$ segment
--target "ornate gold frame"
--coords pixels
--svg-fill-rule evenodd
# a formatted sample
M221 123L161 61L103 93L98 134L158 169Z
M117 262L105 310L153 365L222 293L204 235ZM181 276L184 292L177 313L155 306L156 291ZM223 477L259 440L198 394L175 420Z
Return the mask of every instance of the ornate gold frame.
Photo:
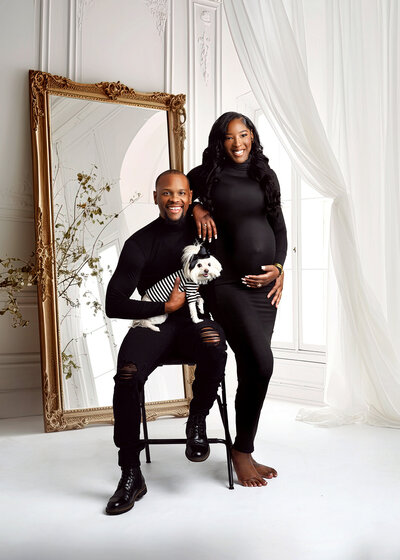
M46 432L80 428L93 423L113 423L112 407L104 407L73 410L63 410L62 400L61 361L59 340L54 238L49 117L49 94L82 99L152 108L167 111L167 117L171 167L183 171L183 151L185 135L185 94L174 95L160 92L145 93L139 92L118 82L103 82L92 84L83 84L71 81L67 78L39 71L29 70L31 120L31 133L32 143L36 241L36 253L38 276L38 301L43 390L44 423ZM146 407L148 420L153 420L162 415L187 416L192 395L193 367L183 366L185 398L167 401L148 403Z

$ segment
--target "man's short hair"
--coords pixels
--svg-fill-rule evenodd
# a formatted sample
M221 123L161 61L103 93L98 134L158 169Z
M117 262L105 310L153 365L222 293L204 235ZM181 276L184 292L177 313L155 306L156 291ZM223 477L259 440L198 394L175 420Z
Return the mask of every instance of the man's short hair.
M187 178L186 175L182 172L178 170L174 169L170 169L163 172L156 178L155 185L155 189L157 189L158 183L161 178L166 175L173 175L175 174L182 175L186 178Z

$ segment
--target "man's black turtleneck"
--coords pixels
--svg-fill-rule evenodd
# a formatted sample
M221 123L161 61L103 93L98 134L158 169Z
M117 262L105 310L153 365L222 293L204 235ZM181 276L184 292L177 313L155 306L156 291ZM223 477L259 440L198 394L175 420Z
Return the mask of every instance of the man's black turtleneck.
M147 289L166 276L180 269L182 252L185 246L193 243L196 237L194 224L190 217L186 217L177 224L160 217L135 233L125 242L117 267L108 285L106 297L106 313L108 317L126 319L142 319L166 313L164 303L154 302L144 302L130 298L137 287L141 297Z

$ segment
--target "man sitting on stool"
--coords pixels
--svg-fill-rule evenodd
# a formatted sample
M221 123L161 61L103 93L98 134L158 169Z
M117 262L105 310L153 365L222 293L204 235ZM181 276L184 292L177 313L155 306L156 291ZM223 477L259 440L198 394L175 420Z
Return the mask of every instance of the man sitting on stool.
M130 328L122 343L119 351L113 401L114 417L114 441L119 450L119 464L123 472L116 491L107 504L106 514L119 514L130 510L136 501L148 491L140 469L139 453L143 447L140 443L140 394L149 375L161 363L171 356L186 362L193 362L197 364L193 386L193 397L186 429L187 440L186 455L190 461L204 461L209 455L205 419L215 400L219 384L223 378L226 360L226 347L224 333L218 324L208 319L196 324L192 322L185 301L185 293L180 291L178 278L168 301L164 303L134 300L130 298L136 287L141 295L158 281L180 269L183 248L193 243L196 237L194 222L186 214L192 198L188 181L185 175L175 170L169 170L162 173L156 180L154 199L159 208L160 217L135 233L125 242L117 267L108 285L106 299L106 313L110 318L132 319L142 319L168 313L168 319L159 326L160 333L143 327Z

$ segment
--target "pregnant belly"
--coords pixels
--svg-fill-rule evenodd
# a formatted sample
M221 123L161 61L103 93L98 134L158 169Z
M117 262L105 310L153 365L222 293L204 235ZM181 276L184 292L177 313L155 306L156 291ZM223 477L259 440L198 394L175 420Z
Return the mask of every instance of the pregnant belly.
M224 244L224 257L240 277L247 274L262 274L261 266L269 264L273 264L275 256L275 237L272 229L265 218L261 221L249 223L243 223L233 231L226 231L223 236Z

